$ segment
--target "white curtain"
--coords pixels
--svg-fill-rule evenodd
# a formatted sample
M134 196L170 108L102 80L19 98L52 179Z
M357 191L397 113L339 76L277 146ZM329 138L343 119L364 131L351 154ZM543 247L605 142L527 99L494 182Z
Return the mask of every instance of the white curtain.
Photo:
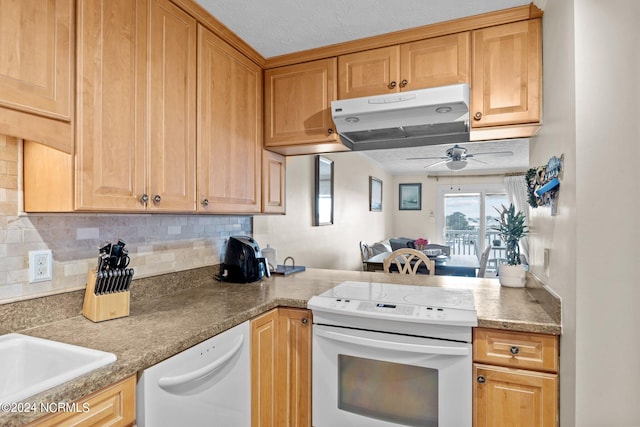
M517 211L522 211L526 219L527 226L529 222L529 207L528 203L526 179L524 175L517 175L515 176L506 176L504 181L507 193L511 203L512 203ZM529 261L529 250L528 237L526 236L520 240L520 250L525 259L525 264L528 265Z

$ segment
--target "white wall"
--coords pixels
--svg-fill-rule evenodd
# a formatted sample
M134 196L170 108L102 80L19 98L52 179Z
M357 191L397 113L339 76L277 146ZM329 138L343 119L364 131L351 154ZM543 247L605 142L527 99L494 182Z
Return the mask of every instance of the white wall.
M640 130L638 108L640 93L640 33L639 27L640 4L637 0L575 0L576 58L576 101L577 263L576 318L576 426L640 426L640 291L636 270L640 260L638 249L640 230L638 223L640 180L638 161L640 157ZM613 250L598 251L604 242L610 243Z
M636 162L640 152L640 135L636 107L640 95L638 39L637 19L640 14L640 2L633 0L600 1L596 0L547 1L544 6L543 30L544 66L544 125L539 135L532 140L530 155L532 165L545 164L551 155L565 154L565 170L561 182L558 215L552 218L546 208L532 209L530 245L532 260L531 270L563 298L563 334L561 338L560 426L640 426L640 361L640 313L636 306L640 300L640 291L632 271L640 260L637 250L640 228L636 222L640 179ZM543 264L544 248L550 248L551 260L547 270ZM615 250L600 250L605 245Z
M371 243L388 238L392 231L391 215L392 211L392 177L383 171L380 166L372 162L360 154L350 152L323 155L334 161L334 193L335 197L334 224L325 226L313 226L314 164L314 156L288 157L286 165L286 215L255 216L253 225L254 229L254 236L262 248L269 244L277 250L278 262L282 263L286 256L293 256L297 264L317 268L356 270L362 269L358 246L360 240ZM383 212L369 212L369 179L370 175L383 180Z
M393 196L393 236L398 237L408 237L412 238L423 237L434 243L444 244L443 234L437 229L438 205L438 189L443 186L447 188L452 187L454 191L460 186L478 184L503 184L505 178L496 175L486 176L447 175L437 177L424 175L398 176L394 177ZM422 183L422 209L418 211L399 210L399 183Z
M556 217L551 217L549 208L541 207L530 210L530 234L529 239L530 261L530 271L561 296L563 308L563 333L561 337L560 413L562 426L575 426L576 359L576 249L576 196L575 75L574 52L575 48L573 0L547 2L544 8L543 27L543 126L538 135L531 139L530 150L530 165L535 166L546 164L551 156L564 154L564 171L562 176ZM544 248L549 248L550 258L548 269L544 268Z

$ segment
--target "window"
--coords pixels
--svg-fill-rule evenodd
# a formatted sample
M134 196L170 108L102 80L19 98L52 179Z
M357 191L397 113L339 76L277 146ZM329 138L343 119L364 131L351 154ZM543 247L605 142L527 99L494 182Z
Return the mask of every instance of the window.
M498 216L496 209L509 204L509 200L504 186L498 184L482 185L466 185L454 190L449 187L441 186L438 192L438 217L437 226L445 244L451 247L451 254L462 254L479 255L488 245L497 246L499 238L496 233L490 229L496 223ZM500 260L500 248L505 246L500 242L499 248L492 250L491 259Z

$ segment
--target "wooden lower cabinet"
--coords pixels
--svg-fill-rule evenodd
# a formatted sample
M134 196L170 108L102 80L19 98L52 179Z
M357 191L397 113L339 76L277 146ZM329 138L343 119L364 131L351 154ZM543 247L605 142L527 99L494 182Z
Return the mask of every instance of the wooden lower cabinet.
M473 427L554 427L558 425L558 336L477 328L474 331L473 351L474 355L473 378Z
M136 410L135 406L136 384L136 376L133 375L125 379L103 389L77 402L78 412L62 412L45 416L29 424L28 427L34 427L93 426L128 427L134 425ZM86 408L86 412L81 411Z
M557 425L558 375L554 374L486 365L474 364L474 427L551 427Z
M251 321L251 344L252 406L252 427L259 427L304 427L311 426L311 312L305 309L287 308L276 308Z

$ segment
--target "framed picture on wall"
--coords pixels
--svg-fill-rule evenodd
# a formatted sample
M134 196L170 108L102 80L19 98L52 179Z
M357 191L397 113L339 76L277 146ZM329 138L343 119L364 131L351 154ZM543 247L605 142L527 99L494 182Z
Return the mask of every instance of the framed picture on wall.
M374 177L370 176L369 179L369 211L380 212L382 211L382 180L378 179Z
M421 183L410 183L406 184L399 184L399 210L421 210Z

